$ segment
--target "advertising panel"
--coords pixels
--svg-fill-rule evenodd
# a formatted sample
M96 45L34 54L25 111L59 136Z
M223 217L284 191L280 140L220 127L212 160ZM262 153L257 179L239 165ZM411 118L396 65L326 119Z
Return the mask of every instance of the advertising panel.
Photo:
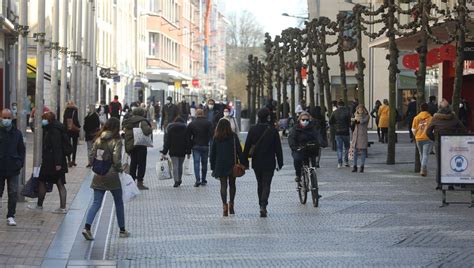
M442 184L474 184L474 135L461 135L458 134L454 135L440 135L440 178Z

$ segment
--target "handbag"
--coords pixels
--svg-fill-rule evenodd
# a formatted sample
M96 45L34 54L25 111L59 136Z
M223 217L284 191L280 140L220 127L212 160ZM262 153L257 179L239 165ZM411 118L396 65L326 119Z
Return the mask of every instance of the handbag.
M348 155L348 159L352 161L353 159L354 161L354 147L351 145L349 149Z
M140 123L137 128L133 128L133 132L134 146L140 146L153 147L153 141L151 135L145 135L141 127L141 123Z
M73 119L76 112L77 111L73 111L72 117L71 118L67 118L66 120L67 126L67 130L71 132L79 133L80 131L80 130L74 123Z
M238 177L242 177L244 174L245 176L245 166L240 163L239 162L237 155L236 145L235 141L235 137L233 137L234 141L234 164L232 172L233 177L237 178Z
M249 150L249 156L252 157L254 156L255 150L258 145L263 138L270 128L269 126L264 132L262 135L255 144L251 145L250 149Z
M183 167L184 165L183 174L186 175L193 175L193 161L191 161L191 159L186 157L184 161Z
M30 178L27 182L21 192L21 195L31 198L38 198L39 179L39 178L33 175L32 174Z
M165 157L159 161L156 166L156 172L159 180L163 180L172 179L172 164L169 158Z
M123 202L128 202L137 197L140 193L140 192L135 182L132 177L128 174L124 173L120 173L119 176L121 184L122 190L122 194Z

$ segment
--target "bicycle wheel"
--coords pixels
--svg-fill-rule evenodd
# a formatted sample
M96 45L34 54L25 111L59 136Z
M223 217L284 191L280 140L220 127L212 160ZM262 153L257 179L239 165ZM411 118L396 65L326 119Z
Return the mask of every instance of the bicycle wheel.
M306 204L307 199L308 185L308 175L304 167L302 169L302 175L300 185L300 187L298 187L298 190L300 202L302 204Z
M318 207L319 205L319 198L320 198L319 194L319 190L316 171L317 170L313 169L310 171L311 185L311 190L313 205L314 207Z

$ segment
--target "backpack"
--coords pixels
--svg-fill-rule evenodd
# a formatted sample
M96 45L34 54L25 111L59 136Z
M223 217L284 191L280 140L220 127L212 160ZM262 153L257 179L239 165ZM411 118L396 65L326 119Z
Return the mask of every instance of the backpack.
M92 171L96 174L100 176L105 176L109 171L112 166L112 156L110 152L110 150L106 144L106 150L98 149L95 156L94 157L92 165ZM102 156L98 157L99 150L103 151ZM109 157L104 157L107 156Z

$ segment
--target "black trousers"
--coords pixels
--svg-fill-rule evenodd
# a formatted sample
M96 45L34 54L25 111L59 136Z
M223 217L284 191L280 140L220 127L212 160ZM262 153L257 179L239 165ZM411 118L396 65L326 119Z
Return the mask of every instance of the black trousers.
M67 156L69 162L71 161L75 162L76 161L76 157L78 142L78 137L73 136L69 136L71 144L72 144L73 151L72 154L72 158L71 160L71 155Z
M265 209L268 204L268 201L271 189L271 185L272 179L274 175L274 171L268 171L254 170L256 177L258 185L257 190L259 199L259 203L260 207L265 207Z
M381 138L383 143L388 143L388 128L381 128L382 136Z
M137 180L142 182L145 175L147 158L147 147L145 146L135 146L135 148L131 151L130 156L130 174L134 180Z

